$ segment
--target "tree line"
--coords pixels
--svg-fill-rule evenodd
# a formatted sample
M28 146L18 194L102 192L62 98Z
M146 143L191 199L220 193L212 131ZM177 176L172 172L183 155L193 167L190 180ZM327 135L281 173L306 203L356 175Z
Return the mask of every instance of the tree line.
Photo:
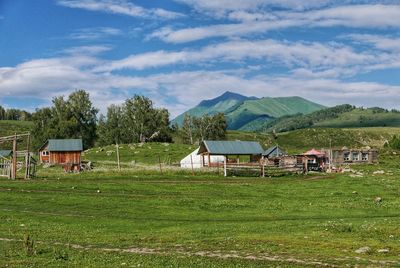
M32 118L32 114L24 110L16 109L10 108L12 109L5 109L4 107L0 106L0 120L13 120L26 121L30 121Z
M206 139L224 139L227 125L224 114L208 115L199 118L186 115L183 126L171 125L169 110L155 107L152 100L144 96L136 95L128 99L121 105L110 105L107 109L106 115L99 114L99 110L94 107L87 92L83 90L77 90L66 98L62 96L52 99L52 106L38 109L33 113L31 118L34 124L32 132L34 146L39 147L48 139L81 138L86 149L95 145L104 146L119 143L160 142L172 142L174 138L188 144L194 144Z

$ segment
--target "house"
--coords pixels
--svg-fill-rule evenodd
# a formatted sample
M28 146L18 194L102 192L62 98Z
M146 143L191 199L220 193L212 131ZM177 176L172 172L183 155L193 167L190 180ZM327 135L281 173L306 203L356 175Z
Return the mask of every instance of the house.
M290 155L288 153L278 146L273 146L263 152L262 157L262 158L268 165L281 166L289 166L298 165L303 163L302 158L302 157Z
M373 164L378 162L379 155L378 150L368 147L355 149L351 149L344 147L340 149L331 149L331 164L336 165L334 166L339 166L347 164ZM327 152L329 156L329 151L327 151Z
M321 151L319 151L313 148L303 154L304 160L303 158L304 163L306 166L307 171L320 171L324 170L326 165L328 162L328 156L325 152Z
M198 154L199 148L195 150L180 161L180 167L183 168L191 169L192 167L195 169L201 168L201 167L210 165L209 164L208 160L209 162L208 156L207 158L203 158L202 156ZM220 155L214 155L210 157L210 160L212 164L219 164L223 165L224 161L225 161L225 157Z
M39 150L40 162L42 163L59 164L64 165L68 164L80 170L81 158L81 154L83 150L82 139L50 139L43 144L43 145Z
M278 158L283 156L288 155L285 151L278 146L273 146L266 150L262 153L263 158Z
M214 141L206 140L200 143L200 147L198 151L198 156L199 154L202 158L203 167L204 166L212 167L213 165L211 158L213 156L225 156L225 158L228 163L239 163L241 158L245 157L249 157L249 162L258 162L261 158L261 156L264 150L258 142L248 141ZM205 160L207 157L208 161Z
M12 151L10 150L0 150L0 158L7 158L12 157Z

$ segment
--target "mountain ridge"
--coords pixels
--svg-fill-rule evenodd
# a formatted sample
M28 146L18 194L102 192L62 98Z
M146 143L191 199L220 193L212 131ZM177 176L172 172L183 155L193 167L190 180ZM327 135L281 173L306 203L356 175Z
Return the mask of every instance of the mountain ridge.
M233 130L240 130L251 122L272 120L282 116L298 114L298 113L307 114L327 107L316 103L315 103L298 96L282 97L268 97L258 98L253 96L249 97L229 91L225 91L222 95L212 99L202 101L196 106L176 117L171 123L174 124L182 125L185 114L195 117L199 117L205 115L212 115L221 112L225 114L228 124L228 129Z

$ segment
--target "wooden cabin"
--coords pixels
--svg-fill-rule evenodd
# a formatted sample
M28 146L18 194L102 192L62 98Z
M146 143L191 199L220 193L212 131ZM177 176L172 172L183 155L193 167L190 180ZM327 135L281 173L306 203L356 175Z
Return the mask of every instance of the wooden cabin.
M338 166L349 164L373 164L378 162L379 155L378 150L369 148L370 147L362 148L354 148L350 149L346 147L339 149L332 149L330 153L331 155L331 164ZM329 155L329 150L326 150L325 154Z
M212 162L211 156L225 156L226 162L229 163L239 163L241 158L245 157L249 157L247 162L256 162L260 161L263 150L261 146L258 142L246 141L216 141L204 140L200 145L198 153L202 158L203 167L206 166L210 167L214 166L218 166L218 164Z
M81 154L83 150L82 139L49 139L39 150L40 162L43 163L56 164L65 165L69 165L72 167L76 167L80 168L81 160Z
M285 150L278 146L273 146L263 152L262 157L265 163L269 164L267 165L279 166L283 167L287 166L302 165L303 163L303 158L298 156L293 155L289 155Z
M329 160L328 156L325 152L321 151L319 151L313 148L302 155L304 157L303 160L307 171L322 171L326 170L326 164L327 164Z

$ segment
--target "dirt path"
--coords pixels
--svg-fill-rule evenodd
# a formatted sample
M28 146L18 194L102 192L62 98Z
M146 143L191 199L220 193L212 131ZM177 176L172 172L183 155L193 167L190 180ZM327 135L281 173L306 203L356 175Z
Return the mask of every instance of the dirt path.
M222 259L238 259L260 261L273 262L288 263L320 267L340 267L346 264L337 265L333 263L329 263L313 259L300 259L295 257L272 255L265 253L256 254L252 253L233 251L226 252L220 251L187 251L182 247L177 245L178 247L166 250L158 248L134 247L124 248L102 247L98 247L95 245L87 245L85 246L77 244L70 244L58 242L34 241L38 244L70 247L77 250L89 250L105 252L111 252L126 253L144 255L156 255L169 256L178 255L191 257L192 256L213 258ZM396 266L400 265L400 262L375 260L367 259L359 257L347 257L345 258L332 258L332 262L366 262L371 265L380 267L387 266ZM11 242L24 242L20 239L4 238L0 238L0 241Z

